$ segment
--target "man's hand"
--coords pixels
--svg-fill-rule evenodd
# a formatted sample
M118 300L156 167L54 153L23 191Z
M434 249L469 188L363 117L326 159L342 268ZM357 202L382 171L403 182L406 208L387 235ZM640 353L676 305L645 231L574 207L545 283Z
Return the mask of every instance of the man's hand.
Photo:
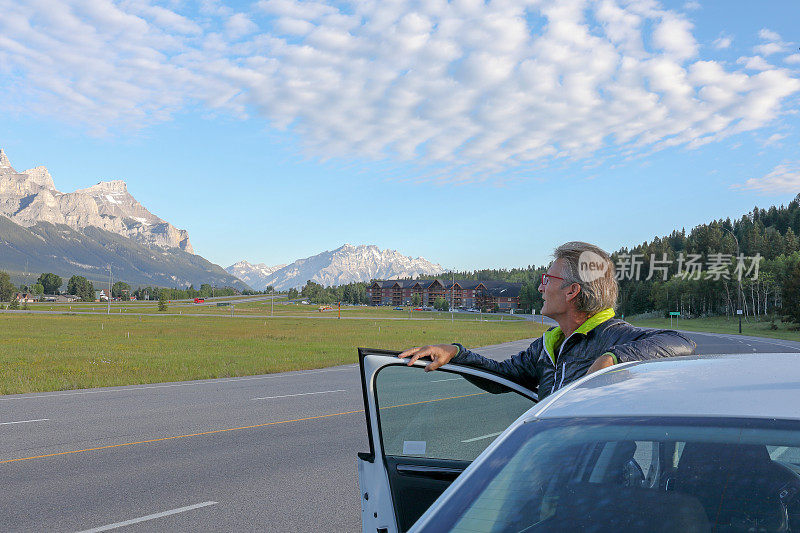
M585 374L587 375L607 367L614 365L614 360L612 356L607 354L603 354L594 361Z
M410 366L420 358L430 358L431 362L425 368L425 372L435 370L447 363L458 354L459 349L457 346L449 344L438 344L412 348L405 351L398 355L399 358L410 358L408 365Z

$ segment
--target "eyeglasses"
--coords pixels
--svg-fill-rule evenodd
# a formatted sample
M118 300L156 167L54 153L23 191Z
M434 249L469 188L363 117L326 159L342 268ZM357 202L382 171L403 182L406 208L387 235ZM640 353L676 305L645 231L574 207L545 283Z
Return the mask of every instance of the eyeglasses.
M545 273L543 273L542 276L541 281L541 285L544 286L548 284L549 282L549 278L559 279L560 280L565 281L565 279L561 277L556 276Z

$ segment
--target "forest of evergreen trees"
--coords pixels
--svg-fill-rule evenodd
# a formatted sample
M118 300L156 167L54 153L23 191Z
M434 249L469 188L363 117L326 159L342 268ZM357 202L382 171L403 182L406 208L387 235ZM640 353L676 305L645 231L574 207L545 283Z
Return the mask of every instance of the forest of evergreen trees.
M625 315L679 311L686 317L732 315L740 307L746 316L766 317L781 316L786 320L800 324L800 240L800 194L786 206L758 208L736 220L717 220L697 226L687 233L685 229L675 230L669 235L629 248L622 248L612 254L620 283L618 314ZM456 273L456 278L524 282L521 303L524 308L541 308L542 302L537 289L544 266ZM697 269L688 268L690 264L699 265ZM637 277L634 267L637 263L639 272Z

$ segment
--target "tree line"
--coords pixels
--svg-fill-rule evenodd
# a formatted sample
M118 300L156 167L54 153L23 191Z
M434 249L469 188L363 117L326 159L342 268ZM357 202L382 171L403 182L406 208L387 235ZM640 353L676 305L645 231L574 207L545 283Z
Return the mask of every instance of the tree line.
M728 218L697 226L687 233L684 229L628 249L623 248L612 255L619 268L620 262L630 268L632 257L644 259L640 279L633 275L620 280L619 312L627 314L676 311L687 316L732 316L740 309L743 315L764 318L782 317L786 321L800 323L800 293L797 289L800 280L800 194L787 205L762 209L757 207L737 220ZM690 272L686 267L690 258L707 269ZM663 270L647 280L654 262L663 263ZM712 268L724 264L726 268Z
M370 302L367 292L368 283L364 282L354 282L339 286L325 287L318 283L309 280L302 288L299 292L295 289L290 289L288 295L289 299L295 299L301 297L308 299L311 303L325 305L330 305L339 302L355 305L369 304Z
M209 284L202 284L198 290L192 285L185 289L156 287L141 287L134 289L127 283L123 281L116 281L111 288L111 294L112 298L126 299L132 296L139 300L169 300L188 299L200 297L229 296L240 294L239 290L229 287L214 287ZM11 281L8 273L0 271L0 301L10 302L18 292L31 294L38 299L45 295L56 295L61 294L61 288L64 282L63 278L53 273L42 273L35 284L15 286ZM83 276L73 275L68 280L63 294L77 296L81 301L92 302L96 300L96 291L92 282ZM267 294L273 292L272 287L268 287L266 291L244 291L245 294Z
M131 294L138 300L174 300L200 298L207 298L221 296L232 296L242 293L234 288L226 287L222 288L213 286L209 284L202 284L198 290L192 285L184 289L175 288L153 287L149 286L136 288Z

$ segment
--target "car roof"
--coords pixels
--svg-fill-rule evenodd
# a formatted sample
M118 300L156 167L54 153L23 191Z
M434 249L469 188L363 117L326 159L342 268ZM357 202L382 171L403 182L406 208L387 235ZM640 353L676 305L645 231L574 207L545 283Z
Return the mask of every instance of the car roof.
M616 416L695 416L800 419L800 353L753 354L745 354L680 357L618 365L603 372L586 377L555 393L529 412L529 418Z

